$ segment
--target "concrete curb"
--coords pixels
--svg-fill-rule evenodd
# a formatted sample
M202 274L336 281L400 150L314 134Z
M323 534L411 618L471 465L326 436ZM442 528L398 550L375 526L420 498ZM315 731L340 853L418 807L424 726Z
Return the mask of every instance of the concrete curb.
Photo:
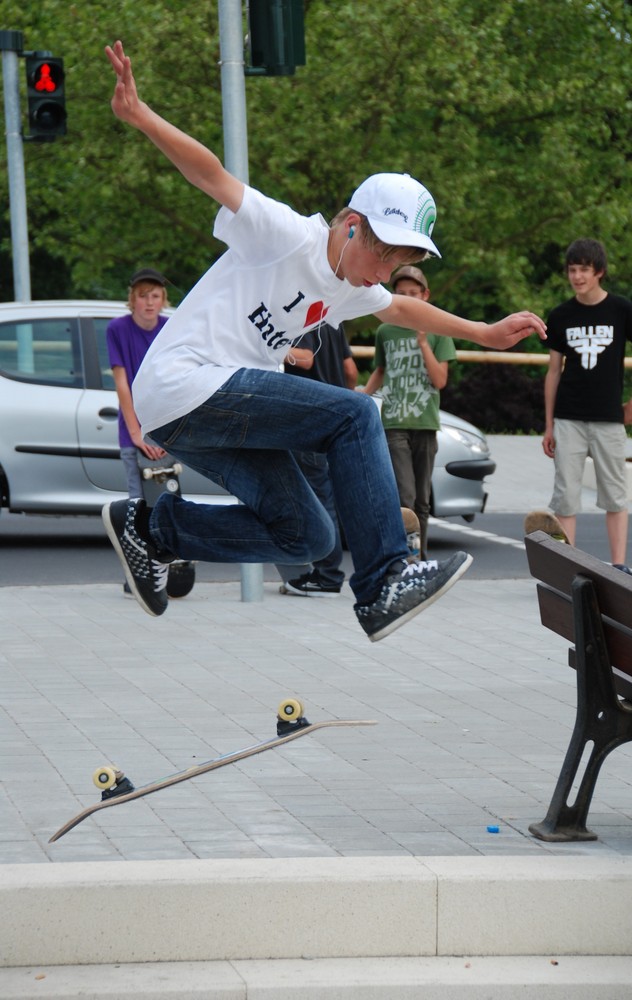
M632 956L632 859L488 857L469 858L350 858L223 860L7 865L0 867L0 908L5 915L0 942L0 966L11 967L187 962L226 962L261 959L331 959L476 956Z
M631 997L632 959L619 957L571 957L558 960L547 956L523 958L328 959L308 960L132 964L120 966L89 966L0 970L0 994L13 1000L139 1000L297 1000L371 1000L480 1000L503 1000L516 996L523 1000L619 1000Z

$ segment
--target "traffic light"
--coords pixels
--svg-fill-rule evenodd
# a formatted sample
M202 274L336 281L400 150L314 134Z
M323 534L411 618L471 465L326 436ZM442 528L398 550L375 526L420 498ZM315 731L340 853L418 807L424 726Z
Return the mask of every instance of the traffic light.
M280 75L294 75L296 65L305 65L304 14L304 0L249 0L248 15L251 67L246 67L246 73L275 76Z
M39 141L54 141L55 138L66 134L66 116L63 60L49 55L47 52L34 52L26 54L27 93L30 134L27 138Z

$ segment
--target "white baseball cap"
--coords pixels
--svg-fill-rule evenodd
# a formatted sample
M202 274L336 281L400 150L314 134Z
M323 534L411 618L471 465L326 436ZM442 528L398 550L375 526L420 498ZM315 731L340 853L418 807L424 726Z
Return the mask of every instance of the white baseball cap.
M430 237L436 220L437 211L434 199L428 190L419 182L407 174L381 173L368 177L355 191L349 203L349 207L366 216L373 232L381 241L389 245L418 247L440 257L440 253Z

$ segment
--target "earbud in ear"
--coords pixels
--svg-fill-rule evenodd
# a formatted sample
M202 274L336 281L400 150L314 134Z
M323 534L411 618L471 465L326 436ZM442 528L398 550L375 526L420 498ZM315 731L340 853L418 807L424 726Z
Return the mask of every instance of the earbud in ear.
M349 228L348 237L349 239L353 238L355 232L355 228L356 227L352 226Z

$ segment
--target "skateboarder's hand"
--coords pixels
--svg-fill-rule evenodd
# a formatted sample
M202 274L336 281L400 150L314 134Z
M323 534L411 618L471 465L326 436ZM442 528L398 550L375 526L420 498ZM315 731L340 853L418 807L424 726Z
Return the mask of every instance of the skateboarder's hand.
M525 338L534 333L544 340L546 339L546 327L543 321L536 315L528 311L523 311L506 317L502 320L489 325L481 343L485 346L499 350L505 350L514 346Z
M117 77L114 93L111 104L112 109L116 117L123 121L132 124L136 123L140 112L143 106L138 97L135 81L132 71L130 58L125 55L122 43L118 40L113 47L106 46L105 51Z

